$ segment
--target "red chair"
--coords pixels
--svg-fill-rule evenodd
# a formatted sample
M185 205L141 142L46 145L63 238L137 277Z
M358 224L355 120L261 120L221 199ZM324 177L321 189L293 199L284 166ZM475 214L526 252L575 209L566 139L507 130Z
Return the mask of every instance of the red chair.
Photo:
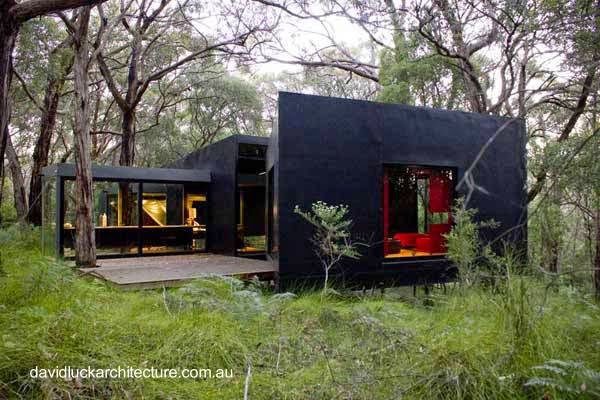
M415 250L418 252L433 253L434 248L433 245L434 244L431 238L426 235L421 235L423 236L416 239L416 243Z
M415 242L419 234L417 233L397 233L393 236L393 240L396 242L400 242L401 247L414 247L416 243Z

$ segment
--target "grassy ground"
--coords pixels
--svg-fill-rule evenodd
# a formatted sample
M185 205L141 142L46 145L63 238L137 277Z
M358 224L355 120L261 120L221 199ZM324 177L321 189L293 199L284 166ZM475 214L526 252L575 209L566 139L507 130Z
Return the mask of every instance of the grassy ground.
M242 399L249 365L248 399L377 399L382 398L447 399L594 398L594 371L600 370L600 312L597 304L580 291L567 287L546 292L541 280L516 278L510 286L497 290L450 288L447 295L438 290L429 296L412 296L411 290L389 290L384 296L344 294L322 298L319 293L274 294L256 284L245 285L233 279L204 279L179 289L131 292L118 291L95 281L78 278L65 266L40 256L36 233L14 230L0 231L1 266L0 289L0 398L53 398ZM99 379L93 380L35 379L28 377L31 368L88 367L228 368L234 370L232 379Z

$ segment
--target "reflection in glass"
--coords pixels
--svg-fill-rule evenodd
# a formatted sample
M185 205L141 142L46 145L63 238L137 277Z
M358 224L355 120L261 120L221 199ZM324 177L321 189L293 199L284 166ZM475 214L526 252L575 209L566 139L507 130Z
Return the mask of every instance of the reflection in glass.
M265 219L265 186L248 186L239 188L239 197L237 219L237 252L247 254L264 252L266 248Z
M137 255L144 253L155 254L206 250L206 236L208 216L207 198L204 187L195 185L144 183L93 181L93 215L97 252L98 256ZM74 179L64 180L63 202L63 219L62 234L63 253L65 257L74 257L75 253L77 199ZM50 254L56 247L56 237L54 232L56 225L56 178L46 176L44 180L43 203L43 211L44 225L42 234L45 253Z
M92 186L93 190L93 218L95 226L95 240L98 255L113 255L134 254L138 253L137 202L138 183L98 182L94 181ZM77 200L75 194L75 180L66 180L64 190L64 199L65 209L63 230L64 234L64 256L69 257L74 256L74 246L76 235L75 225Z
M75 195L75 180L65 180L63 189L64 203L63 232L63 251L65 257L74 257L75 255L74 247L76 234L75 229L76 211L77 201Z
M44 176L42 180L42 254L46 256L56 256L56 211L56 189L57 179L53 176Z
M138 253L138 218L137 195L140 185L136 183L112 182L93 182L94 204L94 214L97 254L101 255L134 254Z
M190 193L186 193L185 206L185 217L186 225L192 226L193 237L192 242L192 249L197 251L206 249L206 234L208 215L208 209L206 195L204 194Z
M192 250L193 234L193 227L183 224L183 208L184 186L180 184L170 184L144 183L143 187L142 200L142 231L143 253L158 253L181 252Z

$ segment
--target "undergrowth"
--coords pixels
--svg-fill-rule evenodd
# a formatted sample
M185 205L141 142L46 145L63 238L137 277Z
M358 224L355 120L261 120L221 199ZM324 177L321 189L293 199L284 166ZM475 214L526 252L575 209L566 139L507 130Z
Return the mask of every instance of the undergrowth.
M476 285L465 291L449 284L446 292L436 288L425 295L412 296L412 289L391 289L382 294L345 294L323 297L317 292L275 294L257 282L244 283L232 278L201 279L180 288L124 292L94 280L77 277L67 265L41 256L37 231L12 228L0 231L0 398L159 399L242 399L249 368L248 399L530 399L597 398L597 373L600 369L600 310L589 296L570 286L547 291L542 280L514 275L507 287L494 290ZM29 376L31 368L88 367L226 368L234 370L232 379L106 379L67 381L60 379L34 379Z

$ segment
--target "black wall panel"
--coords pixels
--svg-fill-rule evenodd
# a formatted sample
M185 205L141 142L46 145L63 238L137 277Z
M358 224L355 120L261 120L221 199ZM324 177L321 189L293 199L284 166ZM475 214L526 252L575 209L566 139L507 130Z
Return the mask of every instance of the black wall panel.
M297 205L306 210L316 201L321 200L331 204L344 204L350 207L354 233L358 240L369 242L371 247L363 249L364 257L358 262L346 262L344 275L367 276L390 276L402 281L402 275L419 276L414 273L419 264L431 266L437 263L382 263L382 177L384 164L411 164L456 167L460 181L479 155L479 160L471 172L477 187L471 194L469 206L480 209L480 219L493 218L502 224L500 228L486 233L488 238L494 238L526 221L525 202L526 167L525 162L525 128L523 120L511 120L469 113L286 93L280 93L277 136L272 139L268 154L268 164L278 167L274 185L277 214L274 222L279 240L279 273L282 280L305 276L321 276L322 269L313 253L309 240L312 230L292 209ZM524 243L524 229L511 229L510 239ZM458 189L459 195L468 195L469 189L464 183Z
M238 149L240 144L246 144L267 145L268 139L264 137L259 137L243 135L233 135L213 144L193 152L174 163L169 167L187 169L208 169L211 173L211 182L208 194L209 210L209 220L207 238L207 250L211 252L230 255L236 255L236 219L238 207L237 182Z
M173 164L172 168L205 168L211 170L211 183L208 195L209 209L209 223L207 227L207 250L215 253L235 255L236 239L235 235L236 203L236 172L237 142L236 138L232 136L194 152Z

